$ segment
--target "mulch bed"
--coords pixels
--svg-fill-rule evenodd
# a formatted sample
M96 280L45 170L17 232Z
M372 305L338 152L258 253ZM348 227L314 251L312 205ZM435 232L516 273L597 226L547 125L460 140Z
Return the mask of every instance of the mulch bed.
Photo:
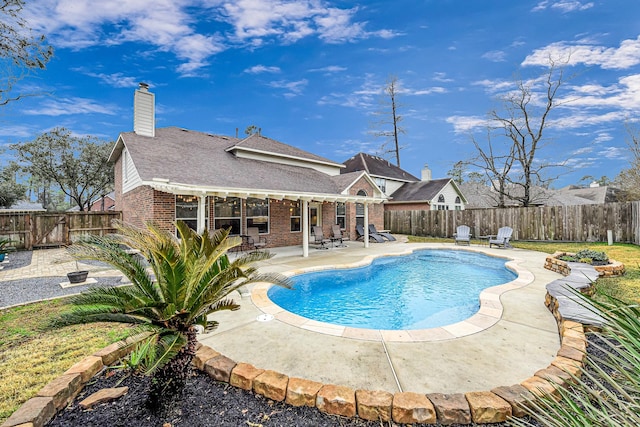
M367 421L357 418L347 418L324 414L315 408L291 406L281 402L275 402L255 393L236 388L226 383L216 381L200 371L195 370L185 389L182 405L175 415L168 417L160 417L146 409L145 403L149 382L149 377L130 376L122 380L124 372L120 371L108 378L104 373L95 377L83 390L73 403L59 413L47 426L52 427L66 427L70 426L99 427L105 426L114 427L177 427L181 426L196 427L334 427L400 427L397 423ZM128 386L129 390L126 395L115 401L98 405L90 410L83 410L77 403L102 388ZM506 423L482 425L489 427L505 427Z

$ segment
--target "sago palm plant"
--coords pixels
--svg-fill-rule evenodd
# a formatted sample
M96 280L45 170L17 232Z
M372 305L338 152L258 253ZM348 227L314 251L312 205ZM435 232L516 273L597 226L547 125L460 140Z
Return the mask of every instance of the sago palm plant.
M196 324L208 331L214 329L218 322L207 318L210 314L223 310L236 310L240 308L228 295L243 286L256 282L269 282L289 288L289 279L280 274L258 274L252 263L272 257L268 252L256 252L243 255L230 262L226 252L240 243L240 238L229 236L229 230L219 230L198 234L181 221L176 224L179 238L151 223L143 229L117 222L117 234L102 237L92 236L71 246L69 250L76 259L87 259L105 262L119 270L131 281L131 286L115 287L95 287L71 299L73 310L59 319L62 324L71 324L107 321L132 324L152 332L152 356L147 359L153 362L144 369L152 378L148 402L157 409L168 410L174 400L178 400L187 379L197 343ZM133 253L129 248L139 251L139 255Z
M531 402L530 415L536 423L530 423L525 420L511 419L511 425L522 427L529 426L562 427L640 427L640 307L636 304L629 304L605 295L601 295L598 300L583 296L585 306L591 308L604 319L604 325L599 333L599 340L589 343L595 350L587 354L586 364L580 378L574 378L575 384L559 389L561 399L557 400L550 396Z

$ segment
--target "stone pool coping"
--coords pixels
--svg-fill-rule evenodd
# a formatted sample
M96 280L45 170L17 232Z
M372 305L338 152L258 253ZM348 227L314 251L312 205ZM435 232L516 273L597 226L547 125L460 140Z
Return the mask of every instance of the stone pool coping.
M490 257L507 259L505 266L517 275L516 279L504 284L486 288L479 294L480 308L474 315L462 321L436 328L407 330L390 330L357 328L337 325L306 318L288 311L274 303L268 296L267 292L274 285L269 283L256 283L251 292L251 300L254 305L265 314L274 316L278 320L295 327L315 332L334 336L361 340L395 342L427 342L454 339L478 333L495 325L502 317L504 309L500 299L501 295L506 292L526 286L533 282L535 277L530 271L519 265L522 261L516 257L489 253L480 248L462 248L456 247L448 248L423 248L419 247L392 254L381 254L365 256L362 260L352 263L324 265L290 270L282 273L289 277L305 273L321 271L350 269L368 266L377 258L393 256L405 256L421 250L455 250L478 253Z
M394 394L384 391L359 389L290 377L275 371L261 369L246 363L239 363L206 346L200 346L193 362L196 368L202 370L214 379L263 395L268 398L297 406L309 406L331 415L354 416L375 421L392 419L396 423L475 423L480 424L500 422L511 416L524 416L527 399L547 395L558 396L558 390L580 376L586 355L587 340L585 333L591 326L564 318L553 298L547 294L548 307L554 315L561 340L560 348L549 365L516 384L496 387L488 391L476 391L452 394L400 392ZM29 426L40 427L47 423L56 413L73 401L88 381L105 367L124 357L143 336L137 336L106 347L72 366L65 373L42 388L35 397L26 402L3 423L1 427Z

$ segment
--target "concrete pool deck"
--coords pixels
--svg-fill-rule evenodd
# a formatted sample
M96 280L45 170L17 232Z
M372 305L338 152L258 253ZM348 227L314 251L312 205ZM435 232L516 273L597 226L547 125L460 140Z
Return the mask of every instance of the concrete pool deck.
M390 242L363 247L361 242L351 242L345 249L312 250L308 258L302 258L300 248L281 248L274 250L275 257L260 264L260 271L283 273L361 264L376 256L399 254L412 250L424 248L474 250L495 256L511 258L521 275L518 280L499 291L487 293L483 306L489 311L474 320L437 331L393 332L358 330L303 320L292 314L283 312L262 299L263 286L258 284L241 298L233 298L242 305L239 311L217 313L214 318L221 324L213 333L199 335L200 342L234 360L294 377L359 389L382 390L392 393L407 391L419 393L463 393L519 384L539 370L546 368L555 357L560 345L557 322L545 305L546 284L563 276L543 268L547 254L517 249L490 249L485 246L460 247L450 243L416 243ZM264 313L276 316L272 320L262 321Z

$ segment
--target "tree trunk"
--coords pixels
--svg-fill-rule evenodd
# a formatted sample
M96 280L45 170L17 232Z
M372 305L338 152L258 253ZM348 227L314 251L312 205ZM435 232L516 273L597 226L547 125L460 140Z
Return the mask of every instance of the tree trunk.
M191 363L196 351L197 340L195 328L191 326L186 333L187 339L187 344L179 351L177 355L161 368L153 375L147 402L148 407L159 414L165 415L173 413L180 409L182 398L182 393L191 372Z

